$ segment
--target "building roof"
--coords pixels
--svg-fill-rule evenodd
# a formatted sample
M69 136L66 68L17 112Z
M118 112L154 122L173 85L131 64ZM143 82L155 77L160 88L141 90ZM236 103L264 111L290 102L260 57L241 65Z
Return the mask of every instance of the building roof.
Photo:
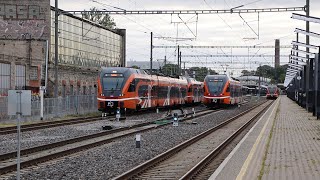
M59 10L59 12L60 14L68 16L82 21L97 27L104 29L119 35L123 36L124 35L120 33L122 32L119 30L123 30L121 29L111 29L104 26L102 26L96 23L80 17L74 15L70 13L68 13L68 12L58 8ZM51 6L51 10L54 11L55 11L55 7L53 6Z
M259 81L259 76L241 76L236 78L239 79L241 81ZM260 81L267 82L269 83L271 80L270 78L260 77Z

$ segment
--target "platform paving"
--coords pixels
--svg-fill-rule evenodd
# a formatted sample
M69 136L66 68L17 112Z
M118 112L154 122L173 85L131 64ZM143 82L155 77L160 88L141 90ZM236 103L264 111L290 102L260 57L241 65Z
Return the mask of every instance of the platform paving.
M320 180L320 121L318 120L305 110L285 96L281 96L269 109L223 162L216 171L209 179L226 179L249 180L255 179L270 180L301 180L316 180Z
M320 121L313 117L311 113L307 113L307 111L299 106L288 98L284 96L281 100L279 110L275 124L273 133L264 166L264 171L261 179L299 179L304 180L311 179L320 180Z

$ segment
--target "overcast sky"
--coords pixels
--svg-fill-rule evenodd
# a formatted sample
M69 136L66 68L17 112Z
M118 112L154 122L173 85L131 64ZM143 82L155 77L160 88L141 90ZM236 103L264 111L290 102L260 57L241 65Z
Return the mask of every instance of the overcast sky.
M174 45L177 43L181 45L274 45L274 39L280 39L280 45L290 45L291 41L296 38L294 31L295 28L305 29L305 22L297 20L291 19L292 12L285 12L281 13L260 13L259 18L260 22L258 31L258 14L241 14L242 18L237 14L222 14L198 15L198 23L195 15L180 15L180 18L176 15L116 15L112 16L117 24L117 28L127 29L127 61L150 61L150 32L154 32L154 45ZM113 6L128 10L174 10L187 9L191 10L196 9L229 9L241 5L246 5L241 8L264 8L287 7L301 7L305 5L305 0L196 0L101 0L77 0L76 3L72 0L59 0L59 8L66 10L81 10L96 7L99 9L118 10L110 7ZM207 58L196 58L182 58L182 62L187 62L186 67L197 66L206 66L221 72L222 70L222 65L228 64L228 73L232 72L235 75L240 75L241 69L255 70L259 63L273 65L273 58L250 58L246 57L224 58L211 57ZM230 49L182 49L182 55L201 55L232 54L236 55L241 54L258 54L274 55L274 49L248 49ZM154 49L154 63L162 63L166 54L168 61L176 62L175 49ZM311 8L310 15L320 17L320 0L310 0ZM196 39L192 41L180 41L178 42L158 39L157 37L188 38L195 38L196 34ZM310 23L310 31L320 33L320 25ZM290 49L281 49L281 55L289 55ZM181 19L191 22L186 25L181 23L178 25L171 22L181 22ZM288 58L281 58L281 64L288 63ZM316 44L316 39L311 39L311 43ZM304 42L304 38L301 34L300 39ZM51 0L51 5L54 5L54 0ZM305 14L304 12L296 12L294 13ZM259 30L259 40L257 36ZM249 26L244 22L245 20Z

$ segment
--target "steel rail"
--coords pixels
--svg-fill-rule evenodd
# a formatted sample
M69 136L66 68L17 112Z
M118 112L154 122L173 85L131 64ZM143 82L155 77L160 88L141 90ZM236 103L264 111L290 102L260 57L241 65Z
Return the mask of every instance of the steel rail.
M35 130L48 128L62 126L64 125L77 124L102 120L101 117L84 117L82 118L71 119L63 120L42 122L40 123L36 123L24 125L21 126L21 132L30 131ZM3 135L15 133L17 132L17 130L16 126L12 126L10 127L0 128L0 135Z
M236 119L250 112L266 102L265 100L264 102L257 105L241 113L240 113L233 117L204 132L180 144L157 156L149 160L130 170L122 174L115 178L113 179L132 179L134 178L143 172L151 168L157 164L167 159L168 159L180 151L189 146L200 140L208 135L221 128L225 126Z
M71 148L67 150L54 153L29 160L23 161L20 165L22 169L29 166L34 165L47 161L71 154L81 151L85 150L111 142L117 139L128 136L134 134L138 132L142 132L161 127L167 125L171 124L171 122L166 123L150 127L129 133L121 135L107 139L98 141L88 144L82 145L77 147ZM27 149L21 151L21 155L27 156L31 153L39 152L50 149L74 143L104 136L112 134L119 132L130 130L135 128L150 125L156 122L154 121L148 122L138 124L128 127L120 128L109 131L94 134L75 138L50 144L39 146L33 148ZM0 175L2 175L16 170L16 163L3 167L0 167ZM197 111L197 117L203 116L209 114L218 112L223 110L208 110L207 109L203 110ZM13 152L1 155L0 156L0 161L8 160L16 157L16 152ZM188 120L193 118L192 116L184 119L180 121ZM193 115L193 112L186 114L189 115ZM181 115L181 117L185 115Z
M84 123L97 121L102 120L107 120L111 118L109 117L105 119L102 119L101 116L96 116L94 117L83 117L70 119L64 120L49 121L37 123L28 124L24 125L21 126L21 132L24 132L29 131L42 129L55 127L67 125ZM15 133L17 132L17 127L15 126L12 126L8 127L0 128L0 135L5 135ZM144 111L139 111L132 116L139 115L146 112L146 110L142 110Z
M182 177L179 179L194 179L194 177L198 175L205 167L214 160L214 158L218 156L225 148L249 126L255 120L267 109L276 101L274 101L268 105L262 110L244 124L239 128L223 142L216 148L211 152L189 171Z

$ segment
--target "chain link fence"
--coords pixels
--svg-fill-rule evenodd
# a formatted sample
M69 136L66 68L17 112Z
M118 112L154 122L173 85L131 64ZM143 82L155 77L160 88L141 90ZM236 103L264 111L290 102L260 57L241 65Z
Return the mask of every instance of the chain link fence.
M98 112L97 101L97 97L94 95L73 95L75 96L70 96L54 98L44 98L44 120L46 120L57 117L63 117L69 115L81 115L90 113L94 113ZM31 116L24 116L23 119L25 121L40 120L40 98L32 97L31 106ZM5 122L13 122L17 118L14 116L8 116L7 113L8 104L7 103L7 97L0 97L0 123Z

